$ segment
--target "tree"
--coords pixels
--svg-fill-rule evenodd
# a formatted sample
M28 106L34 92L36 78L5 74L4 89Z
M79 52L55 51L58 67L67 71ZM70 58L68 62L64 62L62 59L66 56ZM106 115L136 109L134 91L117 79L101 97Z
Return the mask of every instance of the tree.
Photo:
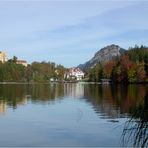
M16 63L18 58L15 56L13 56L13 58L8 60L8 62L12 63Z
M137 78L139 82L141 82L145 81L146 75L145 66L143 61L141 64L140 62L137 66L136 70L137 74Z
M115 64L115 61L113 60L111 60L109 61L104 64L103 73L104 78L110 79L112 74L113 68Z

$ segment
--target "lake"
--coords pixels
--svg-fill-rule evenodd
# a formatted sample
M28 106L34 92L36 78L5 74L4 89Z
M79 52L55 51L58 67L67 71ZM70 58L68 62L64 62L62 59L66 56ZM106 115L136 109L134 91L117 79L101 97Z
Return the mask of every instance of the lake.
M148 134L148 99L147 95L148 89L148 85L130 85L126 86L120 85L103 85L79 83L73 83L64 84L0 84L0 146L73 146L104 146L102 147L109 146L113 147L118 146L147 146L148 142L147 140Z

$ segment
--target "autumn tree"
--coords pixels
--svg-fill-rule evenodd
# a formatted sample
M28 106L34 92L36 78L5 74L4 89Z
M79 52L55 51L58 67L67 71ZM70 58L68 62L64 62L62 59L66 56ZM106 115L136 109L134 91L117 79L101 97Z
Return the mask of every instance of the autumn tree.
M112 74L113 68L115 64L115 62L116 61L112 60L107 62L104 64L103 70L103 74L104 78L110 79Z

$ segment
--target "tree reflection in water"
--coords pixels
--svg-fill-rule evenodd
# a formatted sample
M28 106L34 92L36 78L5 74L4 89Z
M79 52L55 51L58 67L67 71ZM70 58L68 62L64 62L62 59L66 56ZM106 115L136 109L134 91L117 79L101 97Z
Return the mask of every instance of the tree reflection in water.
M143 147L148 145L148 94L146 94L148 89L147 85L130 85L126 86L122 85L103 85L81 84L82 83L73 84L69 84L32 84L28 85L24 84L12 84L0 85L0 113L6 113L7 108L11 107L16 110L19 105L32 104L53 104L60 101L64 100L65 98L72 99L76 99L80 101L84 101L91 105L94 110L100 119L109 121L113 123L119 122L120 124L120 119L125 119L124 121L129 119L128 116L132 118L126 122L123 133L123 144L129 146L141 146Z
M131 111L131 119L125 123L125 126L123 131L122 140L124 146L128 145L136 147L147 147L148 145L148 93L147 93L144 98L144 100L143 105L139 105L133 109Z

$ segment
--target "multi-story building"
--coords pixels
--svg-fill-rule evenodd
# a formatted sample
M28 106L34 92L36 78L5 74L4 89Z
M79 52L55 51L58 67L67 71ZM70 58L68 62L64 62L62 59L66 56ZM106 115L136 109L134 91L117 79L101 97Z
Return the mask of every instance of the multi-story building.
M81 69L76 67L75 69L75 67L73 68L67 69L69 70L65 72L64 77L66 79L71 79L82 80L84 77L84 73Z
M0 51L0 62L5 63L7 60L7 56L6 52Z

